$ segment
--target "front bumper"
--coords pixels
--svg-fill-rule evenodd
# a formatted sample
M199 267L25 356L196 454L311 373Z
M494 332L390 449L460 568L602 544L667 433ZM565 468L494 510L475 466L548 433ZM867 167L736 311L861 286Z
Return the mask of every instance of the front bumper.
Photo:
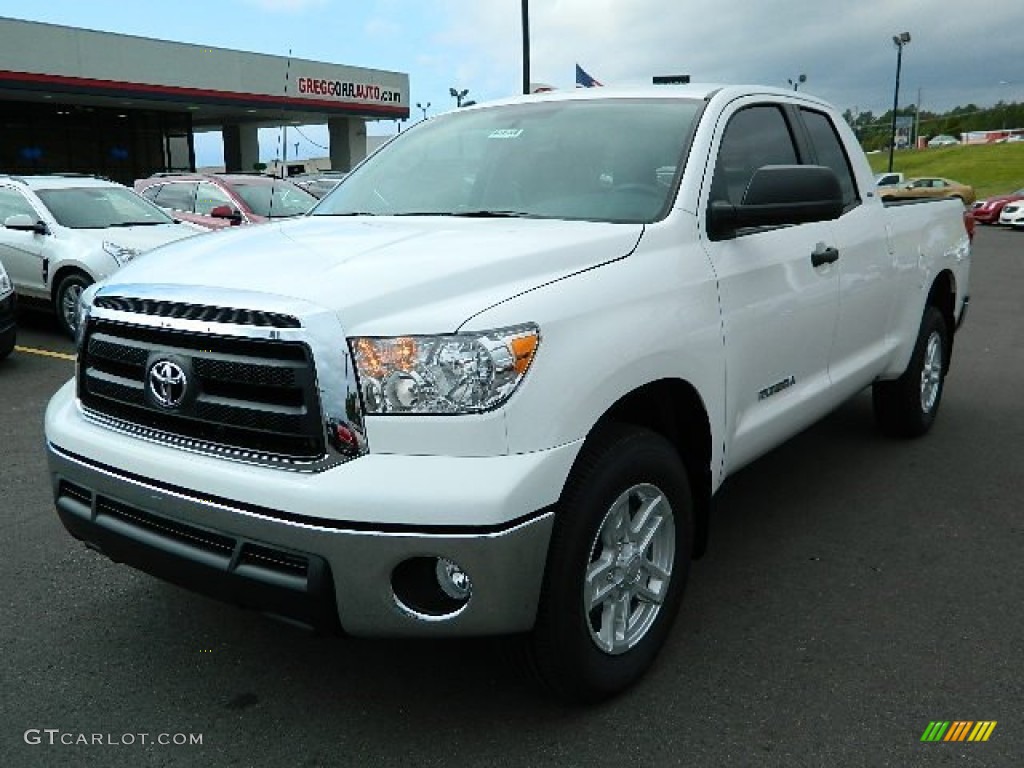
M956 330L959 331L965 320L968 311L970 300L970 296L965 296L962 305L960 313L956 323Z
M249 467L146 442L93 424L80 413L69 384L52 399L46 418L48 456L57 510L68 532L112 557L172 582L220 599L323 628L338 626L351 635L443 637L513 633L528 630L534 623L553 519L552 509L579 446L575 444L529 455L474 458L369 455L318 474L306 475L265 467ZM441 616L418 611L395 591L395 569L413 559L443 558L456 563L472 580L471 598L459 610ZM290 500L270 507L268 500Z

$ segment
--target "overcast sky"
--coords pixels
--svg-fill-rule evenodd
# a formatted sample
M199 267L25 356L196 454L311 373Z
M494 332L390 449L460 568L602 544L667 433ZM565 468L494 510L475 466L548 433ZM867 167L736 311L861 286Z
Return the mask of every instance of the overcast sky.
M900 105L914 104L920 91L923 110L942 111L965 104L990 105L1000 100L1024 102L1024 1L995 0L979 5L919 0L756 0L731 3L714 0L530 0L531 80L572 88L576 62L603 84L649 83L653 74L689 74L695 81L781 85L806 73L803 89L845 108L883 112L891 107L896 66L893 35L907 30L913 38L904 50ZM413 118L423 115L414 104L430 104L429 115L455 107L448 88L467 88L477 102L519 93L522 81L521 0L106 0L0 0L0 16L280 55L350 65L409 73ZM302 129L311 141L290 134L289 143L301 139L298 157L322 156L327 132L321 126ZM211 137L196 142L200 165L219 162L219 141ZM370 133L392 133L396 124L386 120L370 126ZM260 142L271 160L274 142L264 131Z

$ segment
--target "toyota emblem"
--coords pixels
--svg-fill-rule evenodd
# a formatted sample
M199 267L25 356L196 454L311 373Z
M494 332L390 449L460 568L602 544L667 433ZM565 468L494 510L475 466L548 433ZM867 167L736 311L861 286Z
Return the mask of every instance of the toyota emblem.
M182 403L188 388L188 380L186 372L178 363L166 359L155 362L149 370L148 385L154 400L161 406L167 408L175 408Z

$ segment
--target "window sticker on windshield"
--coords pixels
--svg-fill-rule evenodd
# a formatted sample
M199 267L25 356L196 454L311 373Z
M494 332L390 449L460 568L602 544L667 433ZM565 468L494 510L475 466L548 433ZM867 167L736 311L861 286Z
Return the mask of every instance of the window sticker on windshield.
M523 129L498 129L491 132L488 137L490 139L511 139L518 138L523 133Z

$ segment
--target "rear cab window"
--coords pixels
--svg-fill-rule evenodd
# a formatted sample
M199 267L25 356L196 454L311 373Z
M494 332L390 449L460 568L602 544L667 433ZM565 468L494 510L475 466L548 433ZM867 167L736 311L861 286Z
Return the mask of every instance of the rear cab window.
M824 113L801 107L800 112L807 130L813 151L816 156L815 162L832 169L838 178L843 197L844 213L860 203L860 199L847 153L830 117Z

